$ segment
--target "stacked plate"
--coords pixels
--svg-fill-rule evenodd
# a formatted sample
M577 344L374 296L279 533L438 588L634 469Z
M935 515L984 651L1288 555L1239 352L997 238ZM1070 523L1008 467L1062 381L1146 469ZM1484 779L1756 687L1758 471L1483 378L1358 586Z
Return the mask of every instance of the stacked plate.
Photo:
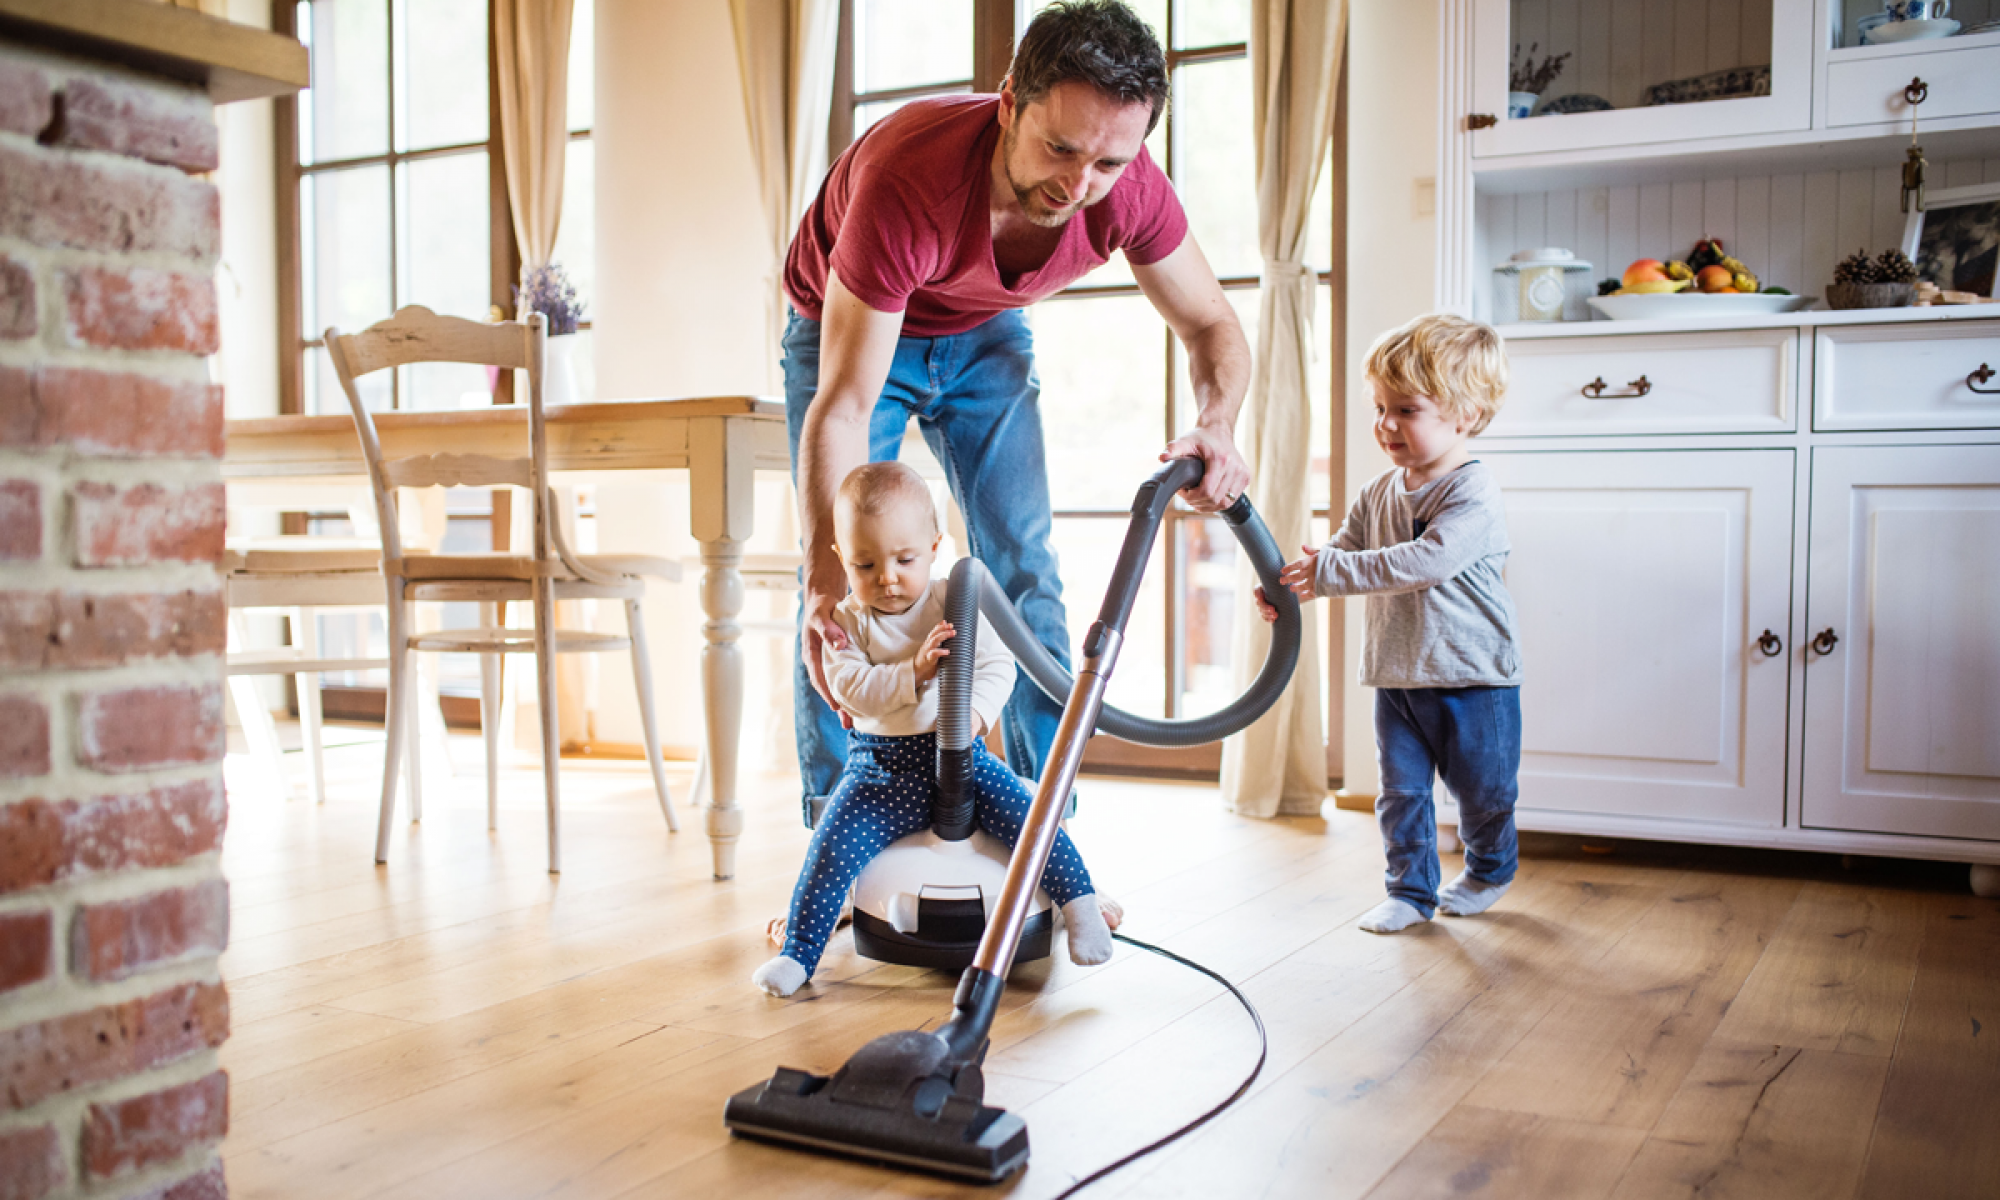
M1862 44L1877 45L1942 38L1952 36L1960 31L1960 22L1946 18L1919 19L1902 21L1888 21L1872 24L1865 18L1859 23Z

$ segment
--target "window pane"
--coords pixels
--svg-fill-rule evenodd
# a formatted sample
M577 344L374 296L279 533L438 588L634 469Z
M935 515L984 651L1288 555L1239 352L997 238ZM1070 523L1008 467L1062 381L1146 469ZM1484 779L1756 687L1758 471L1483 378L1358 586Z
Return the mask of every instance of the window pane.
M406 410L454 410L484 407L492 404L492 391L497 379L497 370L473 364L453 363L421 363L398 368L400 379L399 408Z
M856 0L854 7L855 94L967 79L972 75L973 33L973 0Z
M351 415L351 410L326 351L317 347L306 350L306 413L316 415ZM392 372L384 370L365 375L356 380L357 389L366 407L373 411L386 411L392 407Z
M1127 0L1127 5L1151 27L1163 46L1165 45L1165 33L1167 26L1167 11L1169 0ZM1030 0L1027 9L1030 17L1047 7L1051 0Z
M1165 715L1164 537L1156 541L1128 625L1115 670L1107 691L1106 702L1141 716L1159 717ZM1052 540L1057 551L1072 654L1082 645L1089 627L1096 619L1128 525L1124 519L1060 518L1054 522ZM1143 477L1133 480L1126 497L1127 505Z
M1175 29L1177 49L1190 49L1247 42L1250 20L1250 0L1182 0Z
M594 363L594 332L585 328L573 335L573 347L571 355L576 381L576 402L593 402L597 397Z
M1177 71L1174 117L1177 152L1173 172L1192 230L1217 275L1256 275L1260 269L1254 148L1249 133L1252 123L1250 66L1247 59L1189 65Z
M308 163L383 153L388 149L388 0L313 0L298 25L309 36L311 86L308 106L301 114L307 133L301 153Z
M487 0L399 0L398 149L409 150L486 141L488 137L488 77Z
M1056 509L1098 508L1119 511L1128 509L1136 489L1159 466L1158 455L1164 443L1162 409L1166 393L1163 322L1143 296L1054 300L1028 310L1034 333L1052 500Z
M1314 509L1328 507L1333 365L1329 355L1332 294L1328 285L1315 286L1314 308L1309 332L1311 357L1307 370L1307 389L1310 406L1309 497ZM1241 324L1254 357L1257 350L1262 295L1257 288L1234 288L1224 291ZM1189 384L1189 367L1184 348L1175 342L1176 430L1190 427L1197 414ZM1354 403L1366 404L1366 397L1356 397Z
M867 103L856 105L853 136L857 140L873 125L918 97L906 97L897 100ZM941 89L936 95L967 94L970 90L964 87Z
M558 234L553 250L553 261L563 268L576 289L585 319L590 319L594 298L595 246L594 241L594 146L590 139L571 140L566 149L563 204Z
M1332 198L1336 184L1333 172L1331 143L1320 168L1321 170L1310 207L1305 263L1317 272L1330 269L1332 252Z
M385 165L312 174L301 180L309 245L304 247L312 277L307 292L307 330L316 336L331 324L346 332L355 332L390 315L393 308L390 274L389 169Z
M567 100L568 128L572 131L587 131L594 125L594 0L574 0L568 69Z
M1183 556L1180 610L1184 689L1182 699L1184 716L1196 716L1216 711L1234 699L1236 692L1230 669L1231 629L1239 599L1236 589L1236 570L1241 551L1226 523L1218 519L1189 517L1178 520Z
M399 263L402 274L399 303L420 304L444 314L484 320L491 302L491 244L488 159L484 150L405 163L399 169Z

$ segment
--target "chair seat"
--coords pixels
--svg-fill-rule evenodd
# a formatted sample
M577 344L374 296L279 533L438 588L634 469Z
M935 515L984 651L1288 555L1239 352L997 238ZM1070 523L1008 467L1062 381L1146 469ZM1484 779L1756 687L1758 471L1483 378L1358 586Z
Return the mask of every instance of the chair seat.
M401 574L410 581L456 580L502 580L531 581L544 571L553 569L558 579L573 579L557 561L545 565L532 556L515 555L433 554L407 557L401 561ZM678 580L681 576L682 566L674 560L639 554L592 554L576 556L584 566L597 571L628 576Z
M220 568L227 574L312 573L347 571L378 572L383 552L377 543L346 539L308 537L231 541L225 549Z
M535 647L533 629L477 627L468 629L433 631L411 635L409 642L411 648L424 651L456 653L534 653ZM623 651L631 646L630 639L623 635L557 628L553 633L556 653Z

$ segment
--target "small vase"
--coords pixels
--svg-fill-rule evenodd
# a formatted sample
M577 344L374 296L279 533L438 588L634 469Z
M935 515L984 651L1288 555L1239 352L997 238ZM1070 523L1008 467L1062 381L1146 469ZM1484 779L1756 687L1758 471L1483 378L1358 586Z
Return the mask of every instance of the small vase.
M1531 116L1540 97L1537 93L1517 92L1509 92L1508 97L1508 119L1524 119Z
M1864 284L1830 283L1826 291L1826 302L1831 309L1852 309L1901 307L1910 305L1915 299L1915 285L1908 283L1870 283Z
M579 397L573 354L576 338L574 334L547 336L546 341L543 398L545 407L576 403Z

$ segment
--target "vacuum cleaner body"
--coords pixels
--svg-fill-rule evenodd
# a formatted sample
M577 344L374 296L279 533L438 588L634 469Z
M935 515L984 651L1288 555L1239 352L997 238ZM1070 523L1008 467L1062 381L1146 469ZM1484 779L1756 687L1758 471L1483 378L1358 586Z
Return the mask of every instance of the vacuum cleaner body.
M1010 851L996 839L976 829L967 839L948 840L928 830L896 841L879 854L855 882L853 900L855 946L860 953L881 962L960 971L972 962L990 913L1005 883ZM1057 919L1047 894L1038 888L1014 956L1016 964L1048 956Z
M1148 745L1192 745L1214 740L1248 725L1275 703L1297 662L1301 617L1295 598L1277 579L1286 560L1244 496L1223 513L1279 613L1264 667L1245 695L1216 713L1186 721L1153 721L1103 707L1103 697L1161 520L1174 493L1201 480L1201 461L1177 458L1141 486L1099 619L1088 631L1074 678L1040 646L991 576L970 558L955 567L947 615L958 634L946 666L970 664L975 600L1039 687L1067 699L1037 791L996 894L980 893L983 930L954 995L952 1016L938 1030L891 1033L868 1044L831 1077L787 1069L732 1096L725 1109L725 1125L737 1135L961 1177L995 1181L1026 1165L1027 1130L1018 1117L984 1104L981 1068L1006 977L1037 906L1039 885L1090 736L1098 730ZM943 693L939 718L939 803L933 808L933 841L964 844L972 841L974 814L970 788L972 735L964 703L947 703ZM872 913L856 899L857 942L865 919L897 932L892 916L910 917L913 893L916 925L922 929L926 898L938 904L918 871L914 890L892 883ZM971 907L963 903L955 912L969 923ZM964 866L974 854L952 851ZM1048 915L1046 896L1039 896L1040 913Z

